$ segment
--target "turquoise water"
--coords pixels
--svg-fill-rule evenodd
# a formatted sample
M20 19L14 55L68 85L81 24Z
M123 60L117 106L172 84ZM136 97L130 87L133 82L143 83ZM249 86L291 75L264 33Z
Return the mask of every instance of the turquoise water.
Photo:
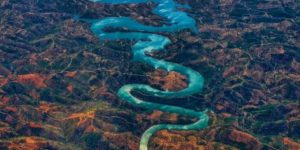
M165 112L176 113L182 115L194 117L200 119L196 122L191 124L185 125L161 124L153 126L144 132L141 138L140 145L140 150L147 150L147 147L150 137L158 131L163 129L172 130L197 130L202 129L208 126L209 117L207 116L206 112L200 112L175 106L165 105L144 101L135 97L131 93L134 89L154 96L165 98L174 98L185 97L200 92L203 87L204 80L201 74L188 67L181 66L181 65L156 59L145 55L144 53L162 50L171 42L169 38L158 34L165 32L173 33L185 29L189 29L195 33L198 33L195 20L189 16L184 12L177 10L180 7L190 8L188 6L179 4L172 0L94 0L92 2L97 2L111 4L141 3L148 2L155 2L157 5L153 12L155 14L163 17L170 21L171 25L164 25L160 27L146 26L130 18L124 17L112 17L99 20L92 20L91 31L101 40L114 40L125 39L138 41L132 46L133 59L150 65L157 69L162 69L168 71L175 71L187 76L189 82L188 87L180 91L175 92L169 91L163 91L150 87L152 86L141 84L131 84L125 85L119 89L118 96L122 99L136 106L152 110L160 110ZM107 27L113 28L124 27L129 30L133 30L137 32L104 32Z

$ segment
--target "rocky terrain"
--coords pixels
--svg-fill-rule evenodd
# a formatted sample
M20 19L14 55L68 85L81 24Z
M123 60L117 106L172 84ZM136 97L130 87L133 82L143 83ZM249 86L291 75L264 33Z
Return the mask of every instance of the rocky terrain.
M89 24L77 18L98 19L114 16L130 16L145 24L158 26L164 23L164 19L154 15L150 11L156 5L152 3L133 5L110 5L96 4L83 0L0 0L0 149L20 150L59 149L79 149L102 150L121 149L136 150L142 133L151 126L160 123L174 123L185 124L195 121L194 119L158 111L149 111L135 107L120 100L116 95L118 88L127 83L148 83L157 88L176 91L187 87L187 78L175 72L168 73L131 60L131 41L111 41L99 42L89 29ZM172 43L165 52L149 54L154 57L161 58L193 68L203 74L206 80L203 92L183 99L162 100L136 92L135 94L147 100L199 110L209 107L211 122L209 128L201 131L161 131L152 138L149 149L207 150L232 149L288 149L295 150L300 149L300 2L296 0L276 0L272 1L258 0L177 0L182 3L187 3L193 8L185 9L197 22L200 32L197 36L188 31L166 35L172 39Z

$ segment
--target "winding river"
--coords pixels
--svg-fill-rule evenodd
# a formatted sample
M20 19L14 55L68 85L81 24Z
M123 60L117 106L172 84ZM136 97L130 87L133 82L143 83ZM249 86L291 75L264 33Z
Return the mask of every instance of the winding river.
M174 106L155 103L144 101L131 94L134 89L150 95L167 99L185 97L200 92L203 87L204 79L201 74L187 67L181 66L181 65L156 59L146 55L145 53L162 50L171 42L169 38L158 34L160 33L167 32L172 33L185 29L189 29L193 32L197 33L198 31L195 20L187 15L186 13L177 9L184 6L172 0L91 0L94 2L113 4L141 3L150 2L156 3L156 7L153 11L153 13L167 19L170 23L170 25L164 25L160 27L148 26L142 24L128 17L111 17L92 21L91 30L100 40L115 40L124 39L138 41L132 46L133 60L142 62L152 66L157 69L162 69L168 71L173 71L178 72L187 77L189 81L188 87L180 91L172 92L174 91L164 91L153 88L151 86L142 84L131 84L125 85L118 90L118 95L121 99L130 103L138 107L141 107L152 110L160 110L166 112L198 118L199 120L194 123L186 125L160 124L152 126L143 133L140 143L140 150L148 150L147 145L151 136L160 130L166 129L169 130L199 130L207 127L208 125L209 118L205 112L200 112L189 109ZM105 29L108 28L125 28L133 32L106 32Z

